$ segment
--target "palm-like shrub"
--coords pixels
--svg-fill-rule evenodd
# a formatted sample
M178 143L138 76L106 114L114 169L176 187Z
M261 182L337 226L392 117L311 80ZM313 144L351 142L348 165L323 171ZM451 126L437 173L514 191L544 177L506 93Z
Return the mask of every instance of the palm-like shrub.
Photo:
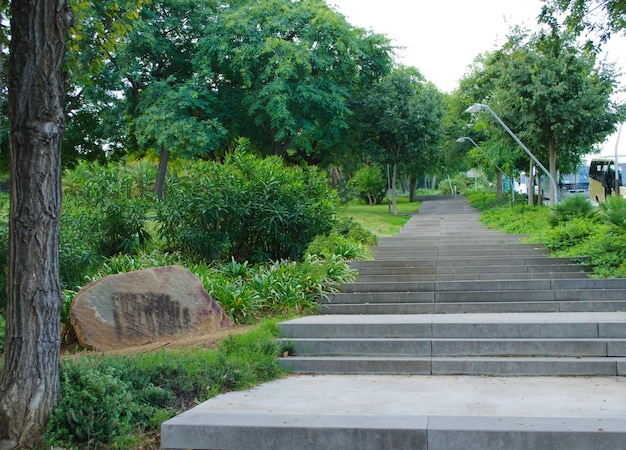
M579 195L566 197L552 208L551 214L549 220L551 226L556 226L575 218L589 219L594 220L597 216L597 212L591 202L587 197Z
M601 215L604 221L609 224L618 228L622 232L626 232L626 199L622 197L612 196L607 198L606 203L600 204Z

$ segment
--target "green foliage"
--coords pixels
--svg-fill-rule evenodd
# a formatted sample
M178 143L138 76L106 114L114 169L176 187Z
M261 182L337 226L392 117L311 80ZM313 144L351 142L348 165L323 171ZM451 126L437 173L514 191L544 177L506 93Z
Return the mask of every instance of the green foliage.
M464 196L465 195L470 205L475 208L482 212L486 212L495 207L503 206L505 203L504 201L498 200L497 196L495 192L487 191L469 190L464 192Z
M316 310L320 301L328 292L332 292L339 283L353 280L356 275L346 259L337 254L326 254L322 257L317 255L308 255L299 263L287 260L250 266L233 261L218 267L211 267L198 265L189 269L199 276L208 292L218 301L234 322L246 324L257 323L262 317L308 313Z
M596 224L587 217L570 217L569 219L560 221L550 229L545 231L541 236L541 242L549 248L556 251L568 249L573 247L577 247L586 241L589 237L593 235L597 228ZM553 216L551 216L551 223Z
M347 259L356 260L369 259L371 255L366 246L359 242L343 235L336 231L334 231L327 235L319 235L312 241L307 250L308 254L321 256L326 255L340 255Z
M365 166L355 173L349 184L357 193L359 198L367 202L369 205L380 204L387 190L387 180L380 166Z
M552 226L556 226L564 223L576 218L585 218L593 220L597 217L597 212L587 196L576 195L574 196L566 197L560 201L557 205L553 206L549 221Z
M356 91L367 87L370 81L385 73L391 65L391 47L388 39L353 27L347 23L345 17L335 12L323 1L294 2L289 0L268 0L261 2L245 2L239 7L222 8L211 24L210 30L199 40L197 57L193 61L197 71L213 82L209 85L219 98L221 109L219 113L228 128L234 126L240 135L250 139L254 147L265 154L279 154L297 161L330 161L336 156L332 150L338 147L349 128L349 119L353 113L351 106ZM215 73L203 75L209 66Z
M596 276L606 278L615 277L626 278L626 261L624 257L626 254L626 235L622 233L614 233L605 228L599 227L595 231L592 237L582 244L577 253L588 257L588 263L593 266Z
M368 246L375 246L378 242L377 236L372 232L367 229L360 223L349 217L345 217L339 219L334 226L335 231L348 239L349 239Z
M555 221L555 209L542 206L530 206L526 204L519 204L514 207L494 206L483 195L471 194L473 205L484 207L481 221L490 227L509 233L529 235L529 240L542 243L554 252L555 256L573 257L593 267L594 275L600 277L626 277L626 233L609 221L605 224L599 222L597 212L588 210L584 200L577 199L567 202L559 211L559 219L557 225L552 225ZM620 222L622 202L615 202L615 217L618 224ZM610 210L612 206L608 206L603 210Z
M61 372L61 386L62 400L50 417L47 427L48 439L64 446L82 444L90 446L115 444L119 447L126 443L128 433L133 429L133 419L139 408L135 402L129 385L118 377L117 371L111 367L94 368L82 367L78 364L65 363Z
M217 350L163 350L131 356L87 356L63 360L61 374L62 400L50 417L44 441L49 446L96 448L104 446L111 448L128 448L139 444L137 435L159 429L161 422L215 395L235 389L242 389L280 377L284 373L278 361L279 349L274 340L273 322L269 321L252 332L227 338Z
M166 200L160 204L157 215L162 236L172 247L209 261L220 258L256 262L287 258L297 260L303 255L307 245L315 236L330 229L335 218L336 195L329 189L325 176L313 168L288 168L276 157L262 159L241 153L230 154L224 163L197 163L190 166L177 184L169 188Z
M601 204L600 205L601 216L605 222L617 228L620 232L625 233L626 231L626 199L618 196L612 196L607 198L606 202Z

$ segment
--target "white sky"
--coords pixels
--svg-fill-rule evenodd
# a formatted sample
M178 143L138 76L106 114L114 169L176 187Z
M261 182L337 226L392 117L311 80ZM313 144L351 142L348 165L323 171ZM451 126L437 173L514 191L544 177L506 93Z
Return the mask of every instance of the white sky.
M352 0L326 0L329 5L347 17L348 23L388 36L394 46L405 48L398 50L398 62L415 67L441 90L448 93L455 89L477 55L499 48L504 42L509 29L516 25L532 29L536 28L536 19L544 2L540 0ZM626 66L626 37L613 37L606 48L606 58L624 71ZM626 137L623 132L619 148L626 144ZM626 76L621 76L619 84L626 85ZM624 98L623 94L617 98Z

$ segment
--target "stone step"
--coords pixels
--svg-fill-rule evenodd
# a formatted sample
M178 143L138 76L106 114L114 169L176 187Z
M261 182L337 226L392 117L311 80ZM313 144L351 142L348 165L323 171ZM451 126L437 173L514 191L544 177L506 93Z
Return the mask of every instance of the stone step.
M450 258L463 257L470 258L477 257L482 258L491 256L496 257L505 257L510 256L515 257L536 256L543 255L548 256L550 252L546 249L541 250L532 248L512 249L486 250L477 249L473 250L440 250L435 248L431 250L427 249L423 250L387 250L373 249L374 258L387 259L410 259L415 257L424 258L439 258L437 257Z
M626 357L626 339L589 338L444 338L320 338L284 338L277 341L288 350L290 356L428 356L436 357L457 356L530 356L579 357Z
M468 273L444 274L439 273L435 274L431 273L427 274L383 275L375 275L359 274L358 281L366 283L376 283L381 282L385 283L400 282L433 281L464 281L468 280ZM569 271L565 272L521 273L475 273L470 276L476 280L497 280L544 279L548 277L552 279L559 279L588 278L589 273L583 272L574 272Z
M620 378L594 377L518 377L513 384L510 377L417 376L413 377L374 374L370 376L318 375L301 375L266 383L251 390L228 393L214 398L165 422L161 430L161 447L183 449L233 448L263 450L292 449L305 450L335 449L356 450L556 450L613 450L623 448L626 441L626 420L623 416L624 395Z
M434 303L430 302L418 303L401 303L339 304L326 304L321 307L319 314L446 314L481 313L556 312L615 312L626 311L626 301L622 295L620 300L568 301L521 301L513 302L509 301L491 302L454 302Z
M620 357L458 357L418 357L334 356L330 357L296 356L282 359L281 363L292 372L306 374L356 374L417 375L498 376L626 376L626 358Z
M281 359L285 366L297 373L371 373L429 375L445 374L466 375L542 375L546 376L591 375L619 376L626 375L626 313L593 313L589 313L439 314L401 315L357 315L311 316L280 323L279 328L284 337L279 341L287 351L288 356Z
M544 256L493 257L483 255L483 257L477 257L473 258L465 257L420 257L406 258L405 260L393 259L388 259L352 261L351 266L357 270L364 267L442 267L460 266L465 267L475 265L485 266L483 265L498 266L496 265L527 267L527 270L531 270L535 266L573 264L582 263L586 262L584 258L559 258Z
M478 274L484 274L488 273L497 274L540 274L563 273L590 273L591 269L589 267L577 264L553 264L529 266L511 265L485 265L475 264L463 266L437 266L434 261L432 264L426 264L416 265L416 267L404 266L397 267L389 266L382 267L374 265L362 265L357 270L361 281L365 281L364 277L368 276L409 275L434 274L443 275L464 275L471 279Z
M553 291L557 295L559 291L596 291L600 292L615 290L621 291L626 289L626 279L605 279L583 278L559 279L543 279L520 280L510 279L488 280L434 281L396 282L357 282L341 284L340 291L346 293L371 292L462 292L466 293L473 292L507 292L514 293L518 291Z
M522 313L500 314L457 314L399 315L363 315L307 316L279 323L278 327L285 338L351 337L418 338L515 338L522 337L579 338L620 338L626 336L626 313L621 312L613 313L560 313L544 314Z

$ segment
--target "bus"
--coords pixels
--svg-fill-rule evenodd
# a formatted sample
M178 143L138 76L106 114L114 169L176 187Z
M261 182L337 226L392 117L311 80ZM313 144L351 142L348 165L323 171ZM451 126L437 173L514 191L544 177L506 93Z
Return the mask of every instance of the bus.
M619 195L626 198L626 189L622 187L622 175L626 170L626 156L618 157L617 180L617 187L616 184L616 165L614 156L594 156L591 160L589 170L589 195L591 200L599 204L606 202L606 197L614 195Z
M581 165L575 173L559 174L558 186L559 188L559 198L574 195L582 195L587 196L589 191L589 165Z

